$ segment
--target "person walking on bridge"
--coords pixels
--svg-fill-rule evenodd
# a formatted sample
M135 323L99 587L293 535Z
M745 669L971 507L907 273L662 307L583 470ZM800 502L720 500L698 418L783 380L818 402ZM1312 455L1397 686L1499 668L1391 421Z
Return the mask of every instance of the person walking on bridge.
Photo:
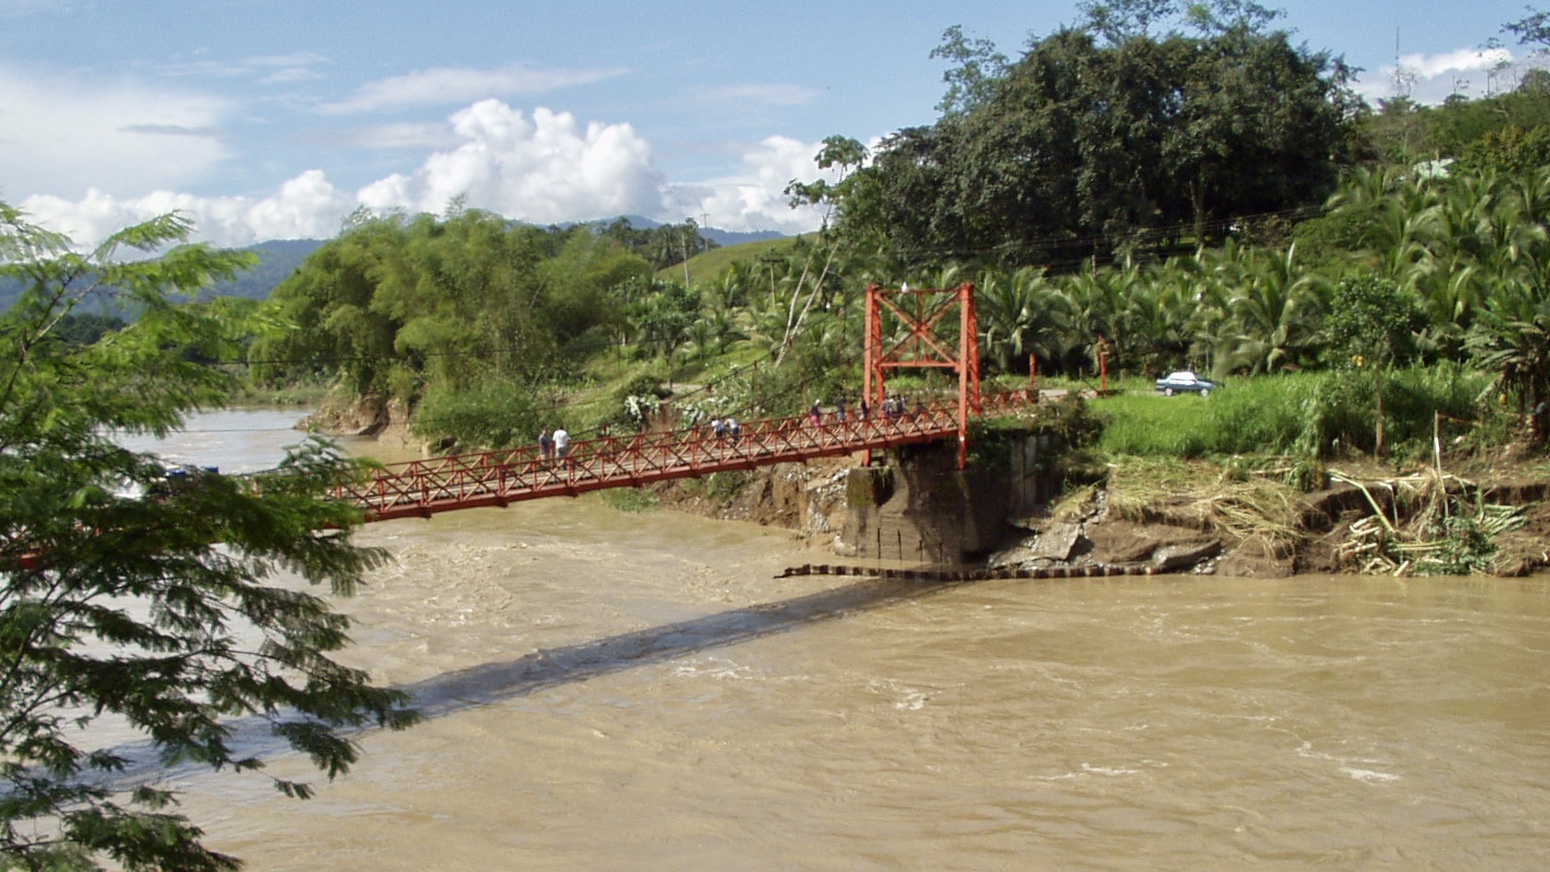
M555 429L553 436L553 442L555 454L560 458L567 458L570 452L571 442L570 434L562 426Z
M554 445L548 430L544 428L538 438L538 446L540 453L540 459L546 462L552 459Z

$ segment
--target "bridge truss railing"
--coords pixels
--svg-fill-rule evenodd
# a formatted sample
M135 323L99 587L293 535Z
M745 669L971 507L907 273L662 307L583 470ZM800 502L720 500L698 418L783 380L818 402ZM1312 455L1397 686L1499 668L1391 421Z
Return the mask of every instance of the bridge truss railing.
M514 501L707 475L712 473L938 440L959 434L958 404L936 402L917 406L901 415L838 418L831 414L816 427L807 416L761 420L743 425L738 434L717 436L705 428L575 440L566 458L545 458L533 447L451 456L386 465L371 480L336 485L331 496L354 503L374 520L427 515L448 510L507 504ZM992 415L1019 411L1037 399L1026 390L984 396L980 413Z

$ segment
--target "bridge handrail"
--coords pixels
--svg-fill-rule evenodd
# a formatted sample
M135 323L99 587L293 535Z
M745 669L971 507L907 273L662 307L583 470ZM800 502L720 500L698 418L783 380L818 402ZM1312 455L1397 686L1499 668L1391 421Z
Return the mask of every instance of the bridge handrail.
M427 512L436 506L503 504L505 500L549 493L574 493L578 490L701 474L719 469L751 467L783 457L798 459L920 441L957 432L957 404L934 401L896 415L846 416L828 415L815 427L807 415L756 420L718 438L704 426L571 441L566 457L544 458L535 446L404 461L383 466L373 480L362 484L341 483L333 491L334 497L351 501L374 514ZM1008 412L1037 401L1027 390L984 396L978 414Z

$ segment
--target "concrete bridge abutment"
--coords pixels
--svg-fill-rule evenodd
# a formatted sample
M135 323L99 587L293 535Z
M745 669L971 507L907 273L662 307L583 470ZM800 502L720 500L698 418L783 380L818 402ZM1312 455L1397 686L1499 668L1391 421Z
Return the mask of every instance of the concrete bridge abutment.
M891 454L888 465L850 469L846 482L846 515L837 544L841 553L859 558L952 564L976 562L1002 545L1014 531L1011 522L1058 496L1060 485L1056 459L1065 450L1063 440L1042 434L1026 434L1004 439L1000 451L959 471L952 444Z

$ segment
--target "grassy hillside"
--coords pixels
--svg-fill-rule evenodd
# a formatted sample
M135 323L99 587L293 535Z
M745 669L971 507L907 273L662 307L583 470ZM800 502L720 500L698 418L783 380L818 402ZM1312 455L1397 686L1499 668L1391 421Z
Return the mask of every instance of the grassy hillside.
M754 260L762 256L783 253L803 237L784 237L777 239L764 240L720 247L695 256L688 261L688 270L691 282L695 284L715 284L730 270L733 262ZM671 280L684 281L685 265L680 263L657 272L656 277L660 280Z

